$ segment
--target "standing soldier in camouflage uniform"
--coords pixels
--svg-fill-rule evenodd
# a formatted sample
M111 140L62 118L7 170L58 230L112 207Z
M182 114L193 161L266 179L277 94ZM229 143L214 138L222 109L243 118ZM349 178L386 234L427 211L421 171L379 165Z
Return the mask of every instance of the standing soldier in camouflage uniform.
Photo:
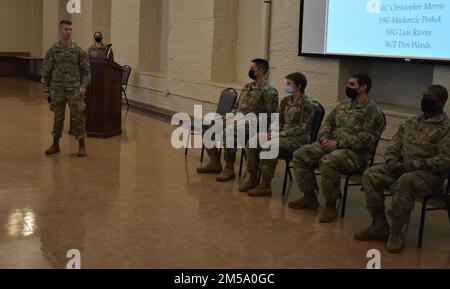
M245 115L249 113L254 113L257 117L259 113L276 113L278 109L278 93L274 87L270 85L266 78L269 68L268 62L263 59L253 59L249 73L249 77L255 81L246 85L245 85L238 101L231 113L241 113ZM224 158L226 165L223 171L220 159L218 148L213 148L207 150L210 160L210 162L204 167L198 168L197 172L202 174L221 173L217 176L216 181L223 182L233 179L235 176L234 164L235 164L237 148L224 148ZM235 143L237 138L237 130L234 130L234 137ZM226 133L224 133L223 138L225 141L226 137Z
M87 155L85 145L86 125L85 116L86 106L84 98L87 87L90 82L90 65L86 52L71 40L72 30L72 23L66 19L60 22L59 31L59 41L50 48L46 55L42 72L42 81L46 92L50 92L51 100L51 109L54 113L53 139L53 144L45 153L49 155L60 153L59 140L61 138L64 124L66 103L69 104L71 119L73 126L73 134L79 141L79 148L78 157L84 157Z
M315 192L318 188L314 172L315 168L319 167L322 174L322 180L321 185L326 202L326 206L321 215L319 221L325 223L333 222L337 217L336 201L341 197L340 186L341 174L366 169L375 148L375 145L385 128L385 121L383 113L379 106L369 98L368 94L372 86L372 82L369 76L362 74L356 74L347 83L346 94L350 99L341 101L327 118L319 133L318 142L304 146L294 153L294 167L300 191L304 193L304 197L289 203L289 207L295 209L317 209L319 205Z
M449 132L450 124L447 114L443 110L448 97L448 92L444 87L437 85L432 85L425 91L422 101L423 114L412 118L402 125L394 136L385 153L385 164L375 166L367 170L363 176L363 185L366 195L368 209L373 219L371 226L364 230L355 234L355 240L376 240L387 241L387 250L392 253L400 252L403 248L411 212L414 207L415 198L425 196L434 191L439 191L450 168L450 136ZM385 214L384 191L389 186L393 194L392 206L387 212L391 220L390 228Z
M103 36L101 32L95 32L94 36L95 42L95 43L90 46L88 50L88 53L89 57L102 57L107 58L112 61L114 60L114 55L113 51L110 46L106 46L103 42ZM108 58L108 54L109 52L109 56Z
M307 78L301 73L297 72L286 76L287 85L285 87L286 92L291 95L286 97L281 101L279 110L280 116L280 131L279 135L270 134L270 139L279 138L279 152L293 152L302 146L310 142L311 129L315 111L315 105L313 100L304 94L307 84ZM266 196L272 194L271 184L278 159L266 159L260 160L259 155L262 148L252 148L246 147L247 163L247 168L249 175L248 179L239 187L239 191L244 192L248 192L248 196ZM257 176L257 172L260 161L261 167L262 183L258 185Z

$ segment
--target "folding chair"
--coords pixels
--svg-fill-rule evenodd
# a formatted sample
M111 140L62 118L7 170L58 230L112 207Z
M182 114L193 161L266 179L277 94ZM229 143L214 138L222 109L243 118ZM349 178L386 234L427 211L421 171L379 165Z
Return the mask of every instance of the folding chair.
M227 88L221 92L218 105L217 108L216 113L222 116L224 116L228 113L234 108L238 95L236 90L232 88ZM201 157L200 161L203 162L204 156L204 152L205 148L204 143L202 146ZM195 128L191 128L191 135L195 135ZM185 156L187 156L188 152L188 146L187 144L185 151ZM190 137L188 140L188 145L190 142Z
M418 243L418 248L422 247L423 236L425 223L426 212L432 211L443 210L447 210L448 217L450 222L450 171L447 178L447 184L445 192L442 187L440 191L431 193L422 200L422 206L420 222L419 228ZM431 200L435 200L440 201L440 204L434 205L430 207L428 206Z
M126 92L128 84L129 79L132 69L129 65L124 65L122 68L122 94L123 96L124 94L127 105L127 109L129 109L129 103L128 98Z

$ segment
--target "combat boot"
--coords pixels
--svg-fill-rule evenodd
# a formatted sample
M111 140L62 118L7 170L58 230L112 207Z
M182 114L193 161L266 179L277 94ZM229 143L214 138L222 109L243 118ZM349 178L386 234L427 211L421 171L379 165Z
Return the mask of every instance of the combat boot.
M216 177L216 181L219 182L225 182L231 180L235 178L234 163L227 163L223 171Z
M50 147L50 148L46 150L45 154L48 155L52 155L60 152L59 142L59 138L54 138L53 143Z
M389 236L389 225L387 221L386 215L384 214L375 215L372 222L371 226L361 231L354 234L354 239L362 241L387 241Z
M243 184L239 186L239 192L246 192L257 187L258 183L258 181L256 175L250 175Z
M85 144L85 140L84 138L79 140L79 151L77 155L78 157L82 158L87 156L87 154Z
M222 172L222 165L221 165L219 157L215 156L210 156L210 162L208 163L203 167L197 168L197 173L202 174L216 174Z
M389 237L387 243L386 248L388 252L393 254L401 252L404 247L408 226L409 218L393 216L389 211L388 213L392 223L390 228Z
M248 191L248 196L253 197L265 196L269 196L272 195L271 183L271 179L263 178L262 183L257 186L257 187L253 189Z
M320 205L318 200L314 192L310 193L304 193L303 197L295 201L290 202L289 204L289 208L294 209L309 209L313 210L317 209Z
M336 206L336 201L334 200L328 200L327 199L325 208L321 214L319 221L323 223L328 223L332 222L337 219L338 214Z

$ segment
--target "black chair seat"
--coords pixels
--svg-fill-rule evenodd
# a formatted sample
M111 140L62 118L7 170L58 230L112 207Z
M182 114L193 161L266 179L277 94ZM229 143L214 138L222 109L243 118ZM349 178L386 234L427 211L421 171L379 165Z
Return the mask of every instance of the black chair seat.
M355 174L351 175L349 180L353 183L356 183L361 184L362 182L362 174Z
M291 161L293 158L293 152L285 151L280 151L278 157L279 160L286 160Z
M238 95L235 89L231 88L227 88L221 92L219 99L219 102L216 111L216 113L224 117L227 113L231 112L235 105L238 97ZM202 148L200 162L202 163L204 158L204 154L205 148L203 144ZM194 120L192 120L191 134L195 134L196 132L194 125ZM185 156L187 156L190 139L189 139L185 149ZM221 151L221 149L219 149L219 154Z

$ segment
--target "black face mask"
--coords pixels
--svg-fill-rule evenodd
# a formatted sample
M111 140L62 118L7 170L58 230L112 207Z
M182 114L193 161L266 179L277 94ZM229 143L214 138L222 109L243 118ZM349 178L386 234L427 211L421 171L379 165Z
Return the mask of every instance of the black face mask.
M250 68L248 76L253 80L257 79L256 78L255 71L251 69Z
M103 38L101 37L95 37L95 41L98 43L101 43Z
M347 87L346 89L346 93L347 97L351 99L355 99L358 95L357 89L352 89L354 88Z
M438 102L434 102L427 98L423 98L422 100L421 107L423 112L427 114L433 114L441 111L442 108L440 107Z

